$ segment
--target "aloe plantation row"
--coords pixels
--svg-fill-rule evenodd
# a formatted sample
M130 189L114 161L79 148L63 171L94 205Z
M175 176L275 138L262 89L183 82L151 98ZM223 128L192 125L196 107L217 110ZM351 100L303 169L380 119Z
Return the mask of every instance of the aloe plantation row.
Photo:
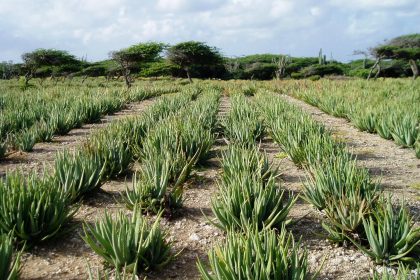
M400 80L390 80L370 82L361 80L351 81L332 81L324 80L313 83L309 81L296 83L290 86L292 94L298 98L314 106L318 107L325 112L337 117L345 118L360 130L372 133L376 133L384 139L393 140L397 145L407 148L414 148L418 158L420 158L420 106L415 105L420 103L420 85L418 81Z
M347 151L344 144L335 141L330 132L322 125L313 120L310 116L273 93L262 90L257 95L256 100L270 135L297 165L305 168L308 178L305 184L303 197L317 209L323 213L325 218L322 225L331 241L340 245L353 244L371 258L376 264L390 265L403 264L414 267L420 258L420 228L415 228L404 202L393 204L390 197L382 193L379 189L378 183L371 179L366 169L357 167L355 158Z
M58 153L52 172L47 170L42 174L31 173L26 175L21 171L17 171L6 174L0 181L0 233L10 237L2 239L2 246L10 249L12 239L16 247L27 248L66 232L69 228L68 226L77 210L79 205L78 201L84 196L99 188L106 180L125 174L136 157L136 152L141 144L144 137L153 126L188 104L191 100L195 99L200 92L198 88L185 88L184 92L160 98L152 107L140 115L126 118L116 122L92 135L90 139L74 151L66 151ZM6 256L9 250L4 250L4 255L0 256L2 270L0 275L16 275L19 253L14 259Z
M214 141L214 129L220 94L220 89L206 88L193 103L159 122L142 141L138 156L140 167L133 180L132 187L127 189L124 199L126 206L134 212L130 221L121 211L116 220L112 220L107 214L102 220L98 220L93 227L86 225L84 239L95 252L100 255L109 266L115 267L117 271L127 271L136 273L162 268L174 258L174 254L171 250L171 243L166 241L166 233L160 229L159 222L162 215L170 218L182 211L183 195L183 185L195 165L201 161L205 160ZM151 226L141 214L157 214L155 221Z
M290 210L297 198L290 193L286 193L277 183L277 171L268 160L267 155L259 150L257 143L264 135L264 126L255 107L243 94L243 89L231 94L231 110L222 122L223 131L228 143L228 148L221 155L222 172L219 184L218 192L212 200L212 209L215 219L212 224L226 232L226 238L223 243L215 246L209 253L209 268L203 262L198 262L198 267L203 279L308 279L307 251L293 237L284 227L291 222L287 217Z
M0 96L0 106L1 110L0 123L0 158L5 156L8 152L19 151L29 152L37 142L50 142L54 135L63 135L68 133L71 129L80 127L86 123L92 123L100 121L101 117L106 114L111 114L122 109L127 103L139 101L163 94L179 91L181 87L177 85L151 85L144 83L130 90L122 90L118 87L104 88L83 88L60 86L32 89L24 92L11 88L5 89Z
M290 93L334 115L347 118L358 126L364 124L375 129L366 131L382 134L388 129L392 139L402 146L416 148L419 114L418 108L408 105L418 103L418 95L408 82L397 80L390 84L323 80L319 81L287 81L264 83L236 81L227 82L201 81L190 85L162 82L139 82L139 86L123 91L114 86L102 87L88 83L84 86L45 86L43 90L29 89L23 93L18 90L5 91L1 98L2 114L2 138L7 147L2 151L27 150L17 146L19 137L30 139L31 132L41 134L40 123L51 129L47 137L34 137L31 145L38 141L49 141L53 135L65 133L83 123L98 121L102 115L122 109L126 103L156 97L155 103L137 115L119 119L95 131L77 147L58 152L53 163L41 172L12 171L0 179L0 279L18 279L26 260L21 260L22 253L53 239L72 231L77 222L74 217L85 202L94 197L107 181L131 178L116 199L122 209L115 212L108 211L91 222L80 223L82 243L104 263L103 269L94 272L88 267L88 279L134 279L155 274L150 272L172 267L170 263L180 254L164 226L173 226L165 221L187 218L188 187L197 169L205 166L208 159L217 155L220 160L220 170L214 195L208 199L213 217L206 217L211 225L224 233L223 237L207 251L208 261L197 260L196 272L201 279L289 279L293 280L316 279L324 267L310 268L311 249L306 248L299 234L294 209L306 200L319 215L326 237L336 246L357 248L384 269L381 273L374 271L370 279L416 279L412 269L420 270L420 228L416 227L404 202L382 192L380 184L372 178L367 169L359 167L357 160L344 143L336 139L328 129L302 110L286 101L279 93ZM280 178L279 168L269 159L270 155L262 147L274 140L280 154L286 154L306 176L300 194L288 191ZM230 102L229 111L219 119L218 114L222 94L228 94ZM226 143L219 152L213 146L218 138ZM387 267L398 268L396 275L388 271ZM16 110L20 101L24 109Z

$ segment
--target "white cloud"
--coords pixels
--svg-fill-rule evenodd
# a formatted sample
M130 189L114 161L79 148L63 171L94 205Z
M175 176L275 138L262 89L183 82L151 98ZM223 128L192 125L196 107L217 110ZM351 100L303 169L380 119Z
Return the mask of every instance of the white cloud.
M82 55L88 52L90 58L97 59L106 58L109 51L143 41L154 40L174 43L186 40L200 40L219 47L227 54L234 55L261 52L284 51L293 55L315 55L321 45L334 51L334 56L339 58L355 49L367 48L371 43L398 35L402 32L417 32L420 25L420 3L416 0L357 0L353 1L335 0L312 1L306 0L163 0L154 1L137 0L0 0L0 53L7 56L0 60L19 57L16 53L27 51L36 47L50 47L68 49L78 55ZM16 36L25 40L15 40Z

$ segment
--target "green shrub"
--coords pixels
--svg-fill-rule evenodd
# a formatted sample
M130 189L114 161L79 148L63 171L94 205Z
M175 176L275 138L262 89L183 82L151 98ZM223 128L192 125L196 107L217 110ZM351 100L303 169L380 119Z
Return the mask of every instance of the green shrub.
M309 76L308 79L312 81L317 81L321 79L321 76L319 75L311 75L313 76Z
M302 73L298 72L294 72L292 73L291 74L291 78L294 79L300 79L304 78L304 75Z
M348 76L356 77L364 79L368 79L367 78L370 72L370 69L352 69L354 70L350 70L348 74L350 75Z
M166 241L166 233L160 229L160 220L159 216L153 224L149 224L147 220L135 209L131 218L121 211L113 218L106 212L101 220L97 220L93 226L85 223L83 240L89 245L93 251L103 258L106 263L118 269L124 268L131 272L149 271L162 268L172 260L173 256L171 252L171 244ZM137 267L137 271L133 270Z
M343 75L345 71L345 69L342 64L332 63L328 64L324 64L320 65L320 64L311 65L309 66L304 68L300 71L304 77L310 77L308 76L318 75L322 77L326 75Z

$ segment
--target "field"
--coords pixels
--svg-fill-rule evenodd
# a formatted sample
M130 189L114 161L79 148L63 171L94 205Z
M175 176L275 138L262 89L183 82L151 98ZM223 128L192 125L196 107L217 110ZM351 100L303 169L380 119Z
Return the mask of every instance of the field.
M182 79L136 80L128 90L121 81L108 82L101 78L75 79L70 81L37 83L35 78L31 87L23 91L16 80L0 81L0 269L0 279L132 279L135 273L139 279L294 279L420 279L420 265L420 81L404 79L357 80L317 80L229 81L197 80L192 83Z

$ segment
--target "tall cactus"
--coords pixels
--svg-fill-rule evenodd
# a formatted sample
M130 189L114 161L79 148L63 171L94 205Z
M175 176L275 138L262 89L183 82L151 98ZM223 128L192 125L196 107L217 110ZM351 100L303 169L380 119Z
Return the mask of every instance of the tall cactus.
M291 59L290 56L286 55L282 55L277 59L273 58L271 62L277 66L277 70L275 72L276 79L280 79L284 77L285 75L286 67L291 63Z
M323 64L323 60L322 49L322 47L319 52L318 58L319 62L319 65L322 65Z

